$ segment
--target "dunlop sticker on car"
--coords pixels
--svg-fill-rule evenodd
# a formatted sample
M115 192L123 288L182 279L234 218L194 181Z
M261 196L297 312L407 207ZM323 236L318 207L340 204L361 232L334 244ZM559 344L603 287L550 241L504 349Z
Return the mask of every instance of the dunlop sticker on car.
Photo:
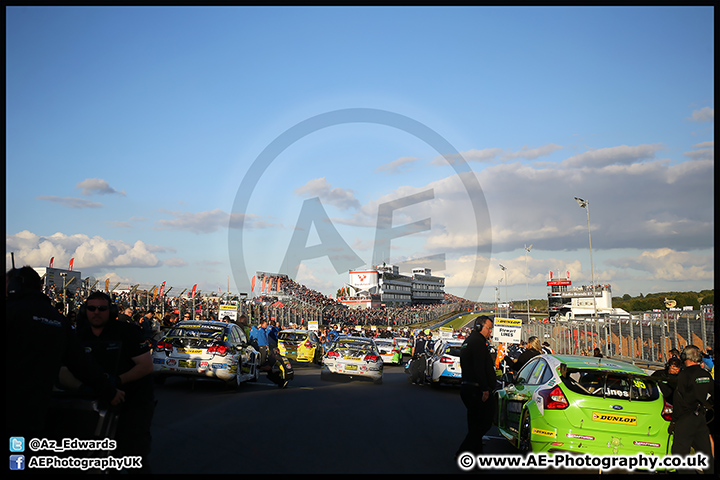
M555 437L555 432L536 428L532 428L532 434L550 437Z
M200 354L202 353L202 349L182 348L178 348L176 353L195 354Z
M629 416L606 413L593 412L592 416L592 420L601 422L617 424L632 425L637 425L637 417L633 416Z

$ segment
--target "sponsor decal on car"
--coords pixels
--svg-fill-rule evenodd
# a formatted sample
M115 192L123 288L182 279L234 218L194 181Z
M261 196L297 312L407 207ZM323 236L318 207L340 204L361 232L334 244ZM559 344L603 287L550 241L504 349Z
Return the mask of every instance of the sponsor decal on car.
M538 435L555 438L555 433L554 431L550 431L537 428L533 428L532 430L532 434L537 435Z
M633 441L634 446L635 445L653 447L659 447L662 446L658 443L649 442L641 441Z
M637 425L637 417L633 416L620 415L594 412L592 414L592 420L594 421L617 424L632 425Z
M213 363L212 366L213 369L226 369L227 367L227 365L222 363Z
M595 440L595 438L594 436L582 435L567 433L565 437L578 439L585 440Z
M175 366L177 365L177 361L175 359L169 358L167 360L166 358L165 364L168 366Z
M203 350L202 349L184 348L178 348L176 353L195 354L202 354Z
M161 365L165 363L164 359L158 358L153 358L153 363L156 364L161 364Z

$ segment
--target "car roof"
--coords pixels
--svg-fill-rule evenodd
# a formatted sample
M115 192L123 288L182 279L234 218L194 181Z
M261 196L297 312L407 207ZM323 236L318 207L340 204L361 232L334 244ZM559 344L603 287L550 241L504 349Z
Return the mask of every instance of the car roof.
M548 359L549 363L558 365L564 364L569 368L588 369L619 372L633 374L647 375L642 369L630 363L619 360L600 357L594 357L575 355L544 354L539 356Z
M183 320L185 321L178 322L173 325L173 327L181 327L185 328L198 327L229 327L233 324L227 322L215 321L188 320L187 320Z
M309 331L310 330L296 329L283 329L278 332L279 334L286 333L308 333Z
M337 341L343 340L344 341L355 341L363 343L372 343L373 339L365 337L349 336L341 336L339 337L338 337Z

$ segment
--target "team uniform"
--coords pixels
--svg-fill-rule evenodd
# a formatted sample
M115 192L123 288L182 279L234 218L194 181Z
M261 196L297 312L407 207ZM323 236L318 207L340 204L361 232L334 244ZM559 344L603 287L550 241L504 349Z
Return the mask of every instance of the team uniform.
M706 421L706 414L708 410L712 409L714 400L714 383L709 373L698 365L692 365L681 371L677 379L677 384L673 396L673 412L672 417L674 425L674 436L672 450L672 454L683 455L689 455L691 447L697 452L702 452L710 458L709 464L710 468L706 473L713 473L713 466L712 449L709 437L710 433Z

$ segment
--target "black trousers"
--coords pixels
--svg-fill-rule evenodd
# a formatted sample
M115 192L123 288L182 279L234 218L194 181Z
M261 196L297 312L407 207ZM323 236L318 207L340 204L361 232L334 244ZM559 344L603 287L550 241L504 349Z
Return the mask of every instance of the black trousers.
M697 452L700 452L709 457L709 469L702 473L713 473L714 469L714 460L712 456L712 449L709 436L710 432L706 422L706 418L704 414L700 415L688 414L675 421L673 441L671 452L674 455L689 455L691 447Z
M482 438L492 427L492 420L494 412L494 407L491 394L485 402L482 401L483 392L479 386L465 385L461 385L460 396L467 410L467 417L468 433L458 449L457 454L468 452L479 454L483 453Z

